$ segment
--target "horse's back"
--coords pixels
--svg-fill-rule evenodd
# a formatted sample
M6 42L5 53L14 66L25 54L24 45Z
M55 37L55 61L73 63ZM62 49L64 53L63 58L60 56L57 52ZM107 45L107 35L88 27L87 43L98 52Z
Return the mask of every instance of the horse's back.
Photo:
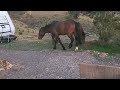
M78 25L77 26L79 27L82 32L83 32L83 29L80 23L75 21L71 19L63 21L53 21L52 23L52 27L51 25L53 32L54 30L57 34L58 32L58 35L62 35L71 34L75 32L77 31L75 31L76 29L76 22Z
M74 32L73 31L75 27L74 20L68 20L64 21L61 21L56 23L55 26L56 31L61 34L66 34L70 32Z

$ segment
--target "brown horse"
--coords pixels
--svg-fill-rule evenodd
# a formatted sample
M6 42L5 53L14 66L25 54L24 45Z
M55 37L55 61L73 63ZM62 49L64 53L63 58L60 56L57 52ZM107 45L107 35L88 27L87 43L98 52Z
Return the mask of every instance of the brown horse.
M78 50L78 44L81 44L85 42L85 34L81 25L79 22L75 22L74 20L68 20L64 21L54 21L50 24L49 24L44 27L40 28L39 32L38 39L42 39L46 33L51 33L52 38L54 42L54 48L52 49L56 49L56 45L58 41L59 41L59 42L61 45L64 51L65 49L65 48L61 41L59 37L59 35L66 35L70 38L71 42L69 45L69 48L71 48L73 44L74 40L74 36L75 37L76 43L76 49L74 50Z

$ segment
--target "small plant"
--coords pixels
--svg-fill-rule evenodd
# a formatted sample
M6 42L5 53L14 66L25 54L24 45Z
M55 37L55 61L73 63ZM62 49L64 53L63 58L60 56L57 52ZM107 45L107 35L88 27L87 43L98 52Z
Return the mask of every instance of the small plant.
M24 32L24 30L21 31Z
M24 33L21 31L20 30L18 34L21 35Z
M27 32L29 33L31 31L28 30Z
M32 31L32 33L35 33L35 31Z

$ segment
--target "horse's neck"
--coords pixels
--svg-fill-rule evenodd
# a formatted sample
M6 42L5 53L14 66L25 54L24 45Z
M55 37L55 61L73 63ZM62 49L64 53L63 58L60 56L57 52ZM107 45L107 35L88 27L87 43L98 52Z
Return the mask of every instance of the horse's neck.
M53 33L55 32L54 28L50 26L51 27L47 27L45 32L48 33L54 34Z
M46 30L45 33L51 33L50 30Z
M48 29L47 28L46 33L52 33L52 29Z
M49 30L50 29L45 28L44 31L46 33L50 33Z

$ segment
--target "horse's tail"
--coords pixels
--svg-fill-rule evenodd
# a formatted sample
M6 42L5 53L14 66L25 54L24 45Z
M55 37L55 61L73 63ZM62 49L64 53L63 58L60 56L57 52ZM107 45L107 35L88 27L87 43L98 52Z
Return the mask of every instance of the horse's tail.
M77 43L82 44L81 39L82 32L81 31L80 23L75 21L75 38L76 42L79 42Z
M85 33L80 23L79 22L81 33L81 42L84 43L85 43Z
M79 44L85 43L85 33L80 23L79 22L75 22L75 34L76 32L75 36L76 42L77 40Z

